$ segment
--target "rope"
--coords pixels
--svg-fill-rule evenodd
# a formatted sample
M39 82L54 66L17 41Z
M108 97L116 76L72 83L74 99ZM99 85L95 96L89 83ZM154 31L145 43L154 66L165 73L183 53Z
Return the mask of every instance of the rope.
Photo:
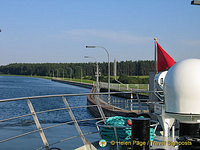
M106 123L103 125L102 126L97 124L99 127L102 138L109 142L112 141L116 141L116 138L114 128L115 127L116 129L118 141L125 142L129 142L131 141L131 137L132 131L131 126L128 125L127 121L133 119L129 117L115 116L113 117L109 117L111 118L106 119ZM154 134L154 128L156 127L151 127L150 130L150 141L153 141L155 137ZM144 118L142 115L141 118Z

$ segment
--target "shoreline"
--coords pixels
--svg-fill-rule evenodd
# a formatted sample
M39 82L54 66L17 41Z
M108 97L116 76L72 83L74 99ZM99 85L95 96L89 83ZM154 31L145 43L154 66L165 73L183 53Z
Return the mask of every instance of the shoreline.
M96 82L92 80L86 80L76 79L64 78L64 81L63 78L59 78L46 76L39 76L23 75L16 75L4 74L0 74L0 76L10 76L25 77L38 78L45 79L53 81L58 82L65 84L69 84L81 87L89 88L91 89L94 85ZM111 83L111 90L114 91L132 91L137 90L144 91L149 89L149 84L121 84ZM107 90L107 83L105 82L101 82L102 87L101 88L103 91Z
M61 83L73 85L82 87L89 88L91 89L93 86L93 84L81 82L71 81L59 79L53 79L52 77L51 81L60 82Z

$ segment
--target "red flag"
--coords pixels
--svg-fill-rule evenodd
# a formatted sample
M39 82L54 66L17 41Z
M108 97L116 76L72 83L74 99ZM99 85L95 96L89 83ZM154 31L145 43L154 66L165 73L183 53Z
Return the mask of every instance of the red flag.
M166 70L173 66L175 63L174 59L166 53L164 49L158 44L158 42L156 42L157 44L157 58L158 72Z

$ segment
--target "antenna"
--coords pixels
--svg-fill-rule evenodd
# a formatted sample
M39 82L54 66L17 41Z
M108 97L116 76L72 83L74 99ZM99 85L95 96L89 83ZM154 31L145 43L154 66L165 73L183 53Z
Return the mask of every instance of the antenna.
M117 79L117 62L115 57L114 59L114 75L116 81Z

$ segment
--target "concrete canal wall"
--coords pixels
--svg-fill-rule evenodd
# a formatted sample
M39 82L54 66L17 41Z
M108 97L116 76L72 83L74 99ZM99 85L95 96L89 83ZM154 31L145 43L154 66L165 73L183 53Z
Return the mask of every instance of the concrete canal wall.
M60 79L52 79L52 81L54 81L62 83L69 84L82 87L91 89L93 88L93 84L78 82L72 81L68 81ZM129 94L127 94L123 93L125 94L119 93L121 94L115 94L115 96L121 97L125 98L130 99L131 95ZM140 98L144 99L148 99L148 96L140 94L139 93L140 97ZM107 88L101 88L101 92L107 92ZM120 92L117 90L111 89L111 92ZM133 98L136 99L136 95L134 94L133 93Z
M115 96L129 99L131 98L131 94L129 93L117 93L119 94L115 94ZM140 92L139 97L142 99L148 99L149 97L150 96L144 95L141 93ZM101 88L101 92L108 92L108 89L104 88ZM133 99L137 99L136 94L133 93ZM116 90L111 89L111 92L118 92L120 91Z
M68 81L60 79L52 79L52 81L58 82L62 83L69 84L82 87L86 88L90 88L90 90L93 86L93 84L86 83L76 82L72 81Z

